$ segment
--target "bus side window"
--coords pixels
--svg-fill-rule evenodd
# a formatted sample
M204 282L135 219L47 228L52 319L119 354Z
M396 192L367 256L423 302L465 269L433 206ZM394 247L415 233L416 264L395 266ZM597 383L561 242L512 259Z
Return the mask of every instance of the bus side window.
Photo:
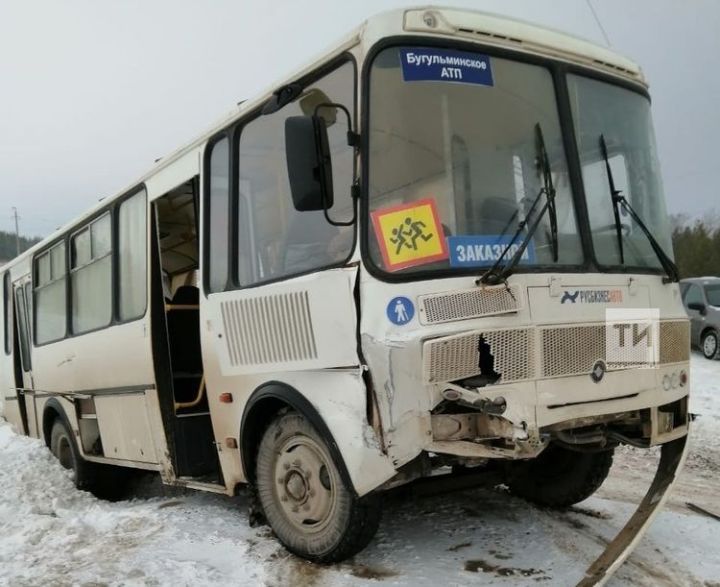
M239 173L240 199L238 207L238 257L236 265L242 286L295 275L339 264L349 257L354 240L354 227L335 227L327 222L322 211L299 212L294 209L287 170L285 142L285 121L287 117L312 114L316 103L331 102L344 104L352 113L354 109L354 65L347 61L305 89L298 99L273 113L253 119L242 128L239 140ZM352 218L351 188L353 168L353 149L347 145L347 118L333 109L320 109L317 114L326 118L333 170L334 204L329 215L335 220L346 221Z
M71 275L72 329L73 333L87 332L110 324L112 317L112 268L111 225L110 214L106 213L71 238Z
M147 303L147 252L146 248L147 232L147 209L146 192L142 190L121 203L118 210L118 317L120 321L126 321L138 318L145 314Z
M209 250L207 257L209 264L209 270L207 283L211 292L223 291L227 286L229 265L228 260L229 226L229 156L228 139L224 138L212 145L210 153L209 192L206 200L209 211L209 215L207 243Z
M66 333L66 288L65 243L64 241L35 258L34 315L34 321L35 343L41 344L63 338Z

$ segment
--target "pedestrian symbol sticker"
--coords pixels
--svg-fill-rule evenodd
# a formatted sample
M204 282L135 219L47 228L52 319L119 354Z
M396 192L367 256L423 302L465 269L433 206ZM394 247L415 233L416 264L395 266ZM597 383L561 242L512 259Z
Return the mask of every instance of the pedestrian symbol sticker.
M388 318L393 324L400 325L404 325L411 321L414 316L414 306L410 299L403 296L392 298L388 305L386 311Z
M378 240L386 270L395 271L448 258L448 251L434 199L429 198L409 203L373 211L371 215L376 236Z

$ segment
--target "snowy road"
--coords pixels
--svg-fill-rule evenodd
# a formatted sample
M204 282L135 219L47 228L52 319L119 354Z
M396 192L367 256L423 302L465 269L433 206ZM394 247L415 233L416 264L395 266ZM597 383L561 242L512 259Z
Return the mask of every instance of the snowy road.
M352 562L325 568L311 565L288 555L272 538L267 528L250 529L246 522L244 499L196 493L166 495L109 503L75 490L66 474L40 441L14 435L6 424L0 422L0 585L22 586L49 585L299 585L573 585L610 537L618 531L651 481L655 463L631 450L618 451L611 476L595 497L566 513L540 511L500 491L472 490L408 502L390 498L380 532L370 547ZM720 522L688 511L687 500L720 512L720 361L710 362L694 354L692 361L692 410L700 415L693 430L692 451L676 493L631 557L611 581L610 585L677 585L720 586Z

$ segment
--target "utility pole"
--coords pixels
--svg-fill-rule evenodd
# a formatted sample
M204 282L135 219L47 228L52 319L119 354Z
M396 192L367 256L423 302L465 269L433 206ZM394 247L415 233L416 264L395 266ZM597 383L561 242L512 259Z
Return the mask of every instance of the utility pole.
M15 225L16 245L16 255L20 256L20 241L19 228L17 208L16 207L12 207Z

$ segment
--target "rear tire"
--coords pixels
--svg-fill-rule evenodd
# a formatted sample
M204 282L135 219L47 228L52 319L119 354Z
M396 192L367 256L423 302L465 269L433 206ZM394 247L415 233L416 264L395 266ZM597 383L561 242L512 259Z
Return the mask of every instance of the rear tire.
M356 497L351 487L346 486L326 442L304 416L296 412L288 412L280 415L269 425L261 440L257 456L256 479L257 495L267 520L281 543L292 553L314 562L327 563L342 561L362 550L372 539L378 528L381 509L377 496Z
M701 342L701 349L705 358L712 360L720 358L720 340L717 331L711 330L703 334Z
M537 457L531 460L509 463L506 480L511 492L515 495L541 506L557 508L565 508L587 499L601 486L608 474L613 461L613 450L598 452L577 452L555 445L550 445Z
M76 488L90 491L94 489L97 484L97 471L93 464L86 461L81 457L71 431L62 419L59 418L54 421L51 432L50 449L52 453L59 461L62 466L66 469L70 469L73 473L72 478Z
M58 418L54 422L51 430L50 445L50 450L64 468L72 470L72 479L77 489L88 491L100 498L112 501L117 501L126 497L128 481L135 472L122 467L94 463L84 460L80 454L72 433L62 419Z

